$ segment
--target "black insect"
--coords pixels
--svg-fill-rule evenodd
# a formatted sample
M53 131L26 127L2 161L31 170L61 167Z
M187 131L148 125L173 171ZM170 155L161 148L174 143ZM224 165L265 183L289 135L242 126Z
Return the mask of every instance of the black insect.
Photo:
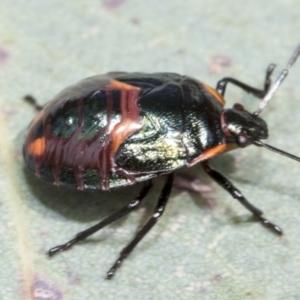
M56 185L86 190L108 190L145 181L145 185L133 201L94 226L77 234L73 239L62 245L56 246L49 251L50 256L67 249L108 225L138 208L152 187L151 178L166 174L166 181L152 216L127 246L121 251L120 255L107 274L107 279L111 279L124 260L163 214L171 192L173 181L173 171L183 166L192 166L200 162L207 174L250 211L255 219L278 234L282 234L282 229L263 217L262 211L252 205L232 183L221 174L209 166L209 159L215 156L239 147L243 148L251 144L268 149L298 161L299 158L264 143L260 140L268 138L267 124L259 115L288 73L289 69L300 55L299 45L287 65L273 85L271 85L271 75L276 65L270 64L267 70L263 89L256 89L235 79L227 77L218 82L216 90L195 79L171 73L156 73L152 74L116 72L85 79L61 92L51 101L43 107L39 106L31 96L26 98L40 111L29 126L23 150L25 160L30 169L40 178ZM228 83L235 85L262 100L257 111L253 113L247 112L241 104L236 104L230 109L224 109L225 101L223 97Z

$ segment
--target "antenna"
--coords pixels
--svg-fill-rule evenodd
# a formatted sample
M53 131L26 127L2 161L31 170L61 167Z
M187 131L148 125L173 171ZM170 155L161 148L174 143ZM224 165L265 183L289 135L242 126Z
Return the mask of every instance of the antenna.
M300 157L298 157L289 153L274 147L268 144L264 143L260 141L254 141L253 144L259 147L263 147L269 150L279 154L287 157L296 161L300 162Z
M278 89L279 87L287 76L289 72L289 70L295 62L299 56L300 54L300 44L299 44L292 55L287 64L285 69L282 70L277 79L271 87L265 96L260 103L258 108L254 113L255 116L258 116L262 111L268 103Z

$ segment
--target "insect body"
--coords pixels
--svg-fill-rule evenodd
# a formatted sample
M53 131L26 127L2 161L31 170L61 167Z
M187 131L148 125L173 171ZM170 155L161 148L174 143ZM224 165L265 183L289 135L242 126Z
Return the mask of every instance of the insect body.
M232 78L225 78L217 83L216 90L195 79L171 73L158 73L150 74L117 72L85 79L61 92L51 101L43 107L29 126L23 150L25 160L31 170L40 178L56 185L80 189L107 190L134 184L145 180L145 186L133 201L94 226L76 235L74 239L62 245L56 246L49 251L49 256L66 249L127 214L139 206L152 187L151 178L161 175L167 175L167 179L152 217L125 248L121 252L119 257L107 274L107 279L111 278L124 259L153 226L163 213L171 191L173 180L173 171L183 166L192 166L200 161L209 175L252 213L257 220L277 233L283 233L280 228L263 217L261 211L249 203L239 190L227 179L209 166L208 162L210 158L227 151L252 144L264 147L299 161L299 158L261 142L268 137L267 123L258 116L287 74L286 68L272 87L270 78L275 66L271 64L267 70L263 89L256 89ZM235 85L263 100L255 113L248 113L241 104L236 104L230 109L225 109L224 93L228 82ZM299 55L299 46L286 67L291 66ZM33 98L26 98L34 103Z
M169 73L148 74L136 73L115 73L88 78L65 90L44 108L30 126L25 146L25 156L30 168L41 178L59 185L64 185L81 189L99 189L106 190L117 187L124 186L149 179L160 174L165 174L185 165L191 165L200 160L204 160L227 148L226 137L223 132L220 117L224 103L224 99L210 88L191 78Z

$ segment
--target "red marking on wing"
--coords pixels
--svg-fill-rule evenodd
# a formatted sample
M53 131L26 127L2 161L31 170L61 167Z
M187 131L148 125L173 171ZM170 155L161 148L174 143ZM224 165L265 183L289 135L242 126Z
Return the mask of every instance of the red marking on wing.
M111 172L116 172L121 174L133 183L135 179L133 175L129 174L124 170L120 169L115 166L114 158L121 144L132 134L141 128L139 113L138 103L140 88L124 83L113 80L106 86L106 101L107 105L106 112L106 126L97 132L97 133L91 140L81 139L78 138L82 131L84 124L84 98L77 99L78 115L78 120L77 127L70 137L66 138L55 136L52 131L52 127L51 114L46 114L43 109L30 125L28 137L26 141L27 147L27 155L34 155L36 166L36 175L40 177L40 170L42 163L51 165L55 186L60 184L61 169L64 167L73 169L77 183L77 187L80 191L84 189L84 175L87 170L97 170L98 172L103 190L109 190L109 176ZM116 124L112 124L113 108L112 90L120 90L120 95L119 99L121 114L121 120ZM36 139L33 135L33 128L41 119L43 130L43 136L45 143L41 143L42 139ZM107 136L102 143L98 143L99 137Z
M111 149L113 157L117 151L119 147L130 135L138 130L142 127L140 122L139 113L139 109L137 103L139 96L139 89L133 89L129 90L121 89L121 121L115 125L110 134L112 138L112 147Z
M138 103L140 88L124 83L117 81L113 80L107 87L109 94L111 90L120 90L120 99L121 119L119 123L115 124L109 133L110 141L109 145L111 149L105 149L105 153L109 155L109 161L107 156L105 161L102 162L109 166L106 171L105 176L108 185L108 181L109 171L111 171L119 173L133 183L135 182L135 178L124 170L120 169L115 166L114 158L121 144L132 134L141 128L142 126L140 122ZM103 188L105 183L102 183Z

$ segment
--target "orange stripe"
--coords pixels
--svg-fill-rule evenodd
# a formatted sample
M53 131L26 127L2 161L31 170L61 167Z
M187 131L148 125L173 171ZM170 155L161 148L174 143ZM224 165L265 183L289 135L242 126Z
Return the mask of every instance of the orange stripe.
M140 90L140 88L138 87L133 86L129 84L124 83L116 80L112 80L106 87L106 89L111 89L124 90L128 91L133 90Z
M30 143L27 148L29 154L36 157L36 156L40 156L44 154L46 147L46 142L45 137L40 137L42 138L39 138Z
M123 120L120 123L116 124L111 133L112 139L113 140L112 145L112 149L111 149L114 155L116 153L120 145L132 134L138 130L143 126L139 123L135 122L131 119L127 118Z
M201 82L201 85L202 83L204 89L209 93L223 106L225 105L225 101L224 99L216 90L209 86Z
M188 167L190 167L194 165L199 162L210 159L211 158L222 153L230 151L235 149L239 147L235 144L228 144L224 143L216 146L203 152L199 157L197 157L188 164Z
M112 138L112 144L111 148L113 156L115 154L122 143L132 134L138 130L141 129L142 125L140 122L138 104L137 104L139 97L139 92L141 88L125 83L116 80L112 80L105 89L112 90L112 89L121 91L120 97L121 115L121 119L119 123L117 123L111 131L110 134Z

